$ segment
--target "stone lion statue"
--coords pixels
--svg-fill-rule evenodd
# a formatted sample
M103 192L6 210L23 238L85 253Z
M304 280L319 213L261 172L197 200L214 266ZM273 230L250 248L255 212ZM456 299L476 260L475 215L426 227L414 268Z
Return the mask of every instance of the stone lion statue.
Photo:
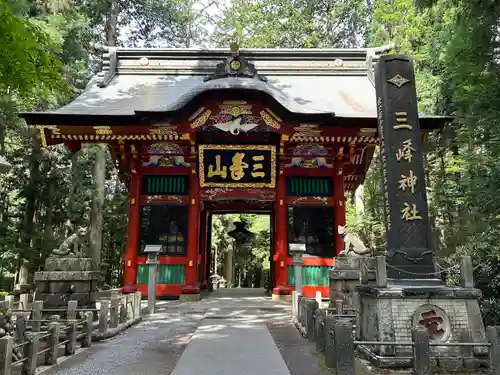
M349 233L347 227L339 225L338 228L338 232L341 236L344 242L344 249L337 255L342 256L359 256L368 255L372 253L370 249L365 246L362 241L358 237L354 235Z
M86 255L81 251L80 247L88 235L88 229L83 227L79 227L74 233L64 240L62 244L60 245L58 249L53 249L52 252L55 255L63 257L68 256L83 257Z

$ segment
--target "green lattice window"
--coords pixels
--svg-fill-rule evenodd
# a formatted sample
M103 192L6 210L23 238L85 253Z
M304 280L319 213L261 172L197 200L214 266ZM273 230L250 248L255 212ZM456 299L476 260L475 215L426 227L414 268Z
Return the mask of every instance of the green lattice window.
M287 177L287 195L294 196L314 196L329 197L333 195L333 181L332 177Z
M143 177L142 186L142 193L146 195L189 195L189 176L153 175L147 175Z
M329 286L329 281L328 270L333 269L333 267L327 266L302 266L302 275L301 277L302 285L311 286ZM288 285L295 285L295 269L293 265L288 265Z
M157 270L157 284L166 284L168 285L185 284L185 265L178 264L174 265L159 264ZM142 265L138 265L137 282L139 284L148 284L149 272L148 265L140 264Z

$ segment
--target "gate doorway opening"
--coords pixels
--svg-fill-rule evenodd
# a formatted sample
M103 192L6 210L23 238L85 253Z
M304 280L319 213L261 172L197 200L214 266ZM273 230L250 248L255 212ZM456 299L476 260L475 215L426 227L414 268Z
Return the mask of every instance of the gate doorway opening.
M220 280L213 284L213 289L224 288L248 288L271 289L271 259L273 238L273 213L227 213L215 212L210 215L209 223L210 227L209 245L208 249L211 249L209 257L209 274L213 281Z

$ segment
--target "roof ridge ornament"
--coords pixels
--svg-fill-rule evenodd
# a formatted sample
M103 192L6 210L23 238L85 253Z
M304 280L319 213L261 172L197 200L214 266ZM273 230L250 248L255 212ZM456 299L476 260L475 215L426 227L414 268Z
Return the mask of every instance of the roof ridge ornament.
M267 78L259 74L254 64L250 63L247 59L240 55L239 44L237 43L231 43L230 47L231 55L223 62L217 64L213 74L204 78L204 82L217 79L233 77L249 78L267 82Z

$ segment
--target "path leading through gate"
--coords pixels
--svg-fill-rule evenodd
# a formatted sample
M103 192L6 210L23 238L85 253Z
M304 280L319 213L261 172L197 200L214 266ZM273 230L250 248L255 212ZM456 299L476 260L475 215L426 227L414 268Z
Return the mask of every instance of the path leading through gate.
M306 372L310 374L327 374L320 368L310 343L300 337L290 321L290 305L276 303L264 294L263 290L255 289L220 289L201 301L186 303L177 301L159 302L158 312L145 318L143 322L120 335L103 343L98 343L82 353L73 357L46 371L44 375L191 375L253 375L257 374L274 375L294 375Z

